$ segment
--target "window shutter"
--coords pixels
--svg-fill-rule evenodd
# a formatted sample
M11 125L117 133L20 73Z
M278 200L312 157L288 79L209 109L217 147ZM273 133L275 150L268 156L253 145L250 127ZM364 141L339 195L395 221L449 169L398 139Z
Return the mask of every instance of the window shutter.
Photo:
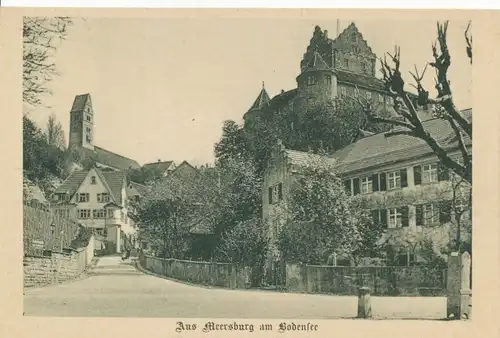
M379 215L380 217L380 210L372 210L371 214L372 214L373 223L374 225L378 225L380 222Z
M440 163L438 163L438 181L445 181L449 180L449 170L445 166Z
M417 226L421 226L424 224L423 219L423 206L421 205L417 205L415 206L416 218L416 224Z
M354 188L353 189L354 191L354 195L356 195L360 193L360 180L359 178L354 178L353 180L353 184Z
M280 202L283 198L282 189L282 183L279 183L278 188L278 199Z
M379 185L378 178L378 174L373 174L371 177L373 190L374 192L379 191Z
M414 185L420 185L422 181L421 170L421 166L415 166L413 167L414 179Z
M387 211L388 213L387 209L383 209L381 210L380 211L380 222L384 228L387 228L388 226Z
M386 183L386 173L382 173L379 175L380 181L379 191L385 191L387 190Z
M344 183L345 187L348 192L348 193L352 195L351 182L351 180L349 179L345 180Z
M407 173L407 169L405 168L400 170L401 182L401 188L408 187Z
M272 204L273 202L272 195L273 191L272 187L269 187L268 191L269 197L268 195L269 200L269 204Z
M451 201L441 201L439 204L439 208L440 222L441 224L445 224L451 222Z
M399 210L402 216L402 227L408 227L409 225L408 208L408 206L404 206L406 207L401 207Z

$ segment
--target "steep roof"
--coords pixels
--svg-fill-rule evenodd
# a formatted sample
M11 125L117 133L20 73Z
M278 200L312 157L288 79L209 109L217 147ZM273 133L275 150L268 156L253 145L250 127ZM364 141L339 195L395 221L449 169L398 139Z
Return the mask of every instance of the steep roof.
M108 172L102 172L102 173L105 178L105 180L109 187L112 193L116 200L116 203L121 204L122 198L122 189L124 185L124 182L126 182L126 173L122 171L110 171Z
M334 153L332 157L336 158L339 164L338 168L342 172L351 172L389 163L401 161L408 159L426 155L432 153L431 148L427 145L425 141L415 137L404 135L399 135L388 137L383 133L379 133L374 135L363 138L352 144ZM451 149L457 146L456 140L449 138L455 134L447 121L437 118L422 122L425 129L445 148ZM471 145L472 141L467 137L463 137L466 144Z
M286 149L285 153L289 160L290 160L291 164L299 166L307 166L311 164L311 162L317 161L323 159L327 159L329 158L319 155L310 153ZM332 157L331 161L333 162L334 160Z
M298 151L286 149L285 152L292 164L300 166L308 166L311 162L322 158L326 159L336 166L340 173L348 173L398 162L432 154L433 152L426 142L418 138L406 135L399 135L387 137L385 133L379 133L377 134L369 135L339 150L330 156L326 157L314 154ZM435 118L422 122L424 127L436 140L441 146L447 150L455 149L458 145L454 136L454 132L446 120ZM464 141L467 146L472 146L472 141L468 136L464 135ZM471 115L472 111L469 109L462 112L466 116Z
M130 182L129 183L129 188L131 189L132 193L131 195L135 195L135 193L140 194L138 195L142 196L147 193L148 189L150 189L146 186L132 181Z
M55 193L66 193L70 195L71 196L76 192L83 181L87 176L88 175L88 171L73 171L66 179L54 192Z
M348 71L338 69L337 71L336 69L337 81L339 83L353 85L366 88L373 89L380 91L385 91L385 87L383 81L375 77L357 73L353 73Z
M331 69L323 59L320 54L316 51L315 51L313 55L303 68L302 67L301 72L302 74L307 72L316 71L331 71Z
M107 166L109 166L120 170L137 169L141 167L136 161L118 154L112 152L107 150L100 147L95 146L93 151L89 149L85 148L82 149L86 157L89 158L95 162L101 163Z
M122 195L122 188L123 184L126 179L126 173L122 171L114 171L104 172L94 167L94 169L103 182L103 183L109 190L115 200L119 204L121 203ZM74 171L53 193L66 193L73 196L89 173L89 171Z
M84 109L88 101L91 106L91 101L90 94L86 93L87 94L83 94L75 96L71 110L72 111L80 111Z
M259 94L253 104L249 110L259 110L266 105L267 105L270 100L270 98L264 86L264 84Z
M160 174L167 170L173 163L173 161L164 161L162 162L161 161L157 162L147 163L143 165L143 169L152 172L159 174Z

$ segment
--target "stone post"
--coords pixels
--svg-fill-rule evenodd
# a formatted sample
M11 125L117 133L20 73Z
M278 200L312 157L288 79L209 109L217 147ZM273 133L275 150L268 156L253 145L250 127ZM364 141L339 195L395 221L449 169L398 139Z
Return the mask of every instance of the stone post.
M470 254L466 252L461 255L457 252L452 252L448 260L447 283L447 319L459 319L463 318L466 319L470 318L471 313L470 312L471 308L470 303L471 296L470 281L470 271L471 261Z
M359 287L358 290L358 310L357 317L360 318L366 319L367 318L372 318L371 301L370 295L370 291L368 287Z

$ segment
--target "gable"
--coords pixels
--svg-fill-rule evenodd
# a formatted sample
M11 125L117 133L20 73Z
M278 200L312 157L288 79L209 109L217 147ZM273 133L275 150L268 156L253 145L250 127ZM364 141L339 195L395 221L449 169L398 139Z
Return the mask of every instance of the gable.
M376 56L373 52L371 48L363 37L354 23L352 23L345 29L344 29L334 41L334 49L342 49L343 51L350 52L354 54L359 54L364 55L370 58L376 58Z
M70 201L70 202L75 203L80 203L78 200L78 195L81 193L88 193L90 197L90 204L98 193L109 193L112 200L116 199L114 195L102 174L97 169L92 169L87 172L84 178L76 190ZM96 180L94 185L93 180Z

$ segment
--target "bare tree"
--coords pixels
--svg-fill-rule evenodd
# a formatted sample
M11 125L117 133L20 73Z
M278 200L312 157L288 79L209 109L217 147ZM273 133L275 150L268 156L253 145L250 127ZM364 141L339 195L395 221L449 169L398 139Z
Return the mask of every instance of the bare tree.
M47 85L57 73L56 67L53 58L54 53L59 45L60 41L65 39L67 35L67 28L72 22L71 18L63 17L24 17L23 22L23 102L33 106L42 105L40 95L45 94L52 94Z
M62 150L66 148L64 132L62 126L60 122L56 120L55 114L51 114L48 119L47 124L46 136L48 144Z
M424 106L429 104L434 106L436 117L446 120L452 129L462 157L461 161L454 160L446 150L426 129L417 113L417 108L413 103L408 94L404 89L405 84L400 69L400 48L396 45L394 55L387 53L392 62L391 66L385 57L381 59L383 79L387 91L394 101L394 110L398 116L391 118L382 117L376 112L368 101L362 100L360 95L353 99L360 104L369 121L376 123L385 123L397 127L387 133L387 137L398 135L407 135L419 138L425 141L437 156L444 166L450 169L472 185L472 154L469 150L464 139L468 137L472 141L472 119L468 120L455 106L449 81L447 77L447 71L451 64L451 59L447 43L447 35L448 21L443 24L437 23L437 43L432 44L432 50L434 61L428 64L436 71L435 79L437 94L436 98L429 98L429 92L423 87L422 82L427 66L427 64L420 75L415 65L415 72L410 72L417 85L411 85L416 88L418 93L418 104ZM472 65L472 37L469 33L470 22L465 32L465 38L467 45L466 50Z

